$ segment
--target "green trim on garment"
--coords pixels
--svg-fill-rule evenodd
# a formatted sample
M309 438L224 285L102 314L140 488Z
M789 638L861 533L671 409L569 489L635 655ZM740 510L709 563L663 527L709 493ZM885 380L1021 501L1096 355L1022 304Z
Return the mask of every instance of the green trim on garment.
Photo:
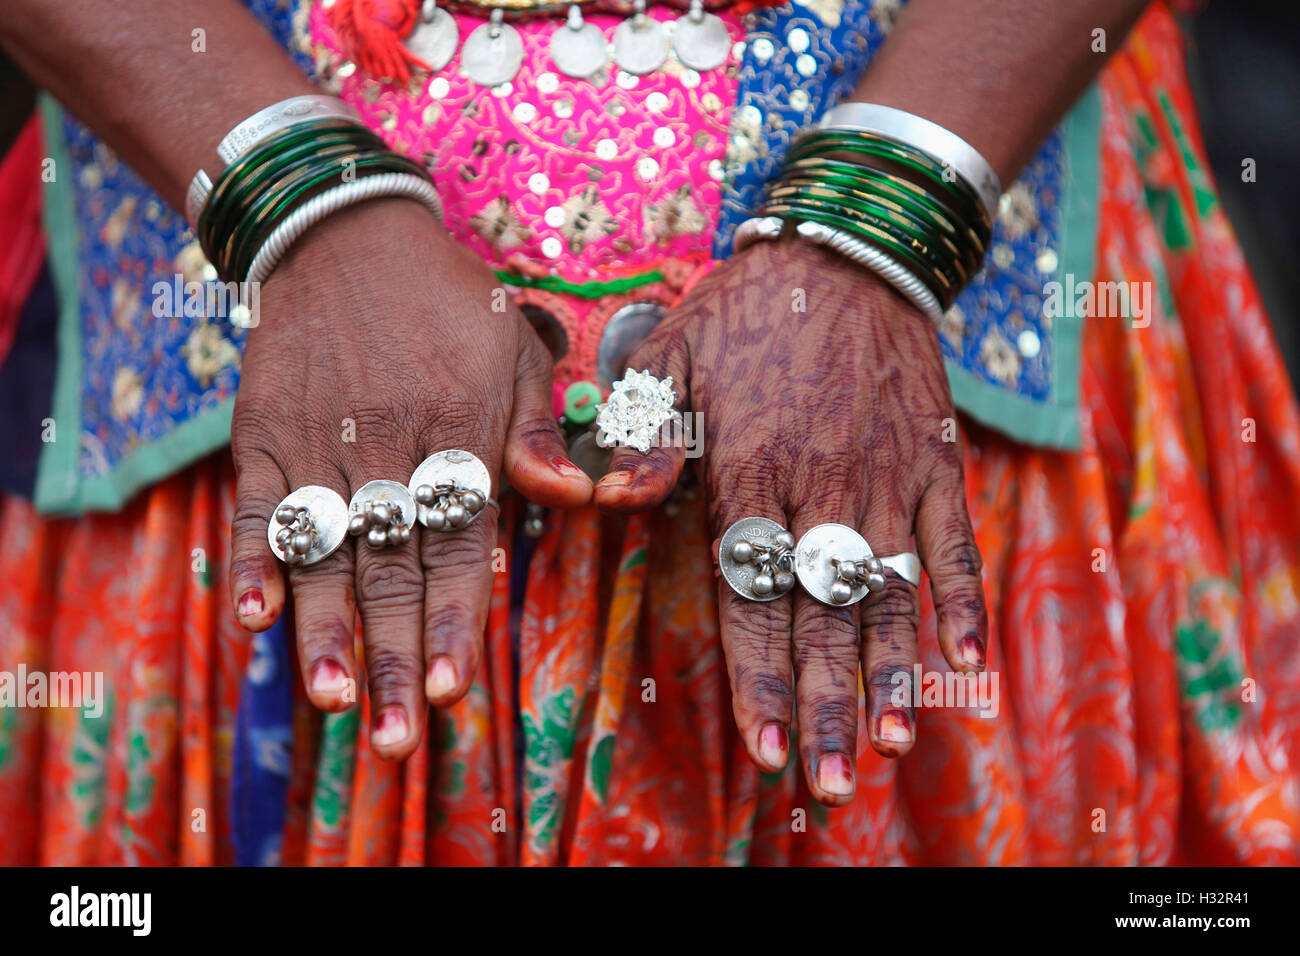
M58 358L53 401L56 440L45 445L39 463L35 491L36 508L43 513L77 513L85 511L114 511L120 509L137 491L167 477L183 467L228 444L234 399L230 398L127 454L108 474L83 478L79 473L82 388L82 326L77 226L72 185L64 173L72 169L63 134L63 111L53 99L42 94L41 105L47 153L54 161L56 180L48 185L43 212L48 242L50 265L59 304L58 331Z
M34 495L37 508L43 512L76 510L78 498L77 466L80 443L81 356L78 245L72 186L68 179L73 167L67 153L62 124L62 111L51 97L42 93L40 103L47 156L53 160L55 181L47 184L42 210L47 239L49 264L58 302L57 359L52 411L55 427L55 440L44 445L39 461Z
M1052 334L1052 395L1047 403L1034 401L999 387L954 364L948 363L948 377L956 406L984 424L1028 444L1074 450L1081 446L1079 397L1083 317L1061 316L1055 318ZM1099 91L1095 83L1083 95L1063 121L1065 166L1062 182L1062 213L1059 260L1055 280L1063 282L1066 275L1074 275L1077 281L1093 281L1095 274L1098 217L1101 103Z
M587 282L571 282L556 276L526 277L503 270L495 270L495 274L499 280L508 285L539 289L547 291L567 293L581 298L594 299L613 294L623 293L639 287L664 281L663 273L658 268L640 274L609 280L595 280Z

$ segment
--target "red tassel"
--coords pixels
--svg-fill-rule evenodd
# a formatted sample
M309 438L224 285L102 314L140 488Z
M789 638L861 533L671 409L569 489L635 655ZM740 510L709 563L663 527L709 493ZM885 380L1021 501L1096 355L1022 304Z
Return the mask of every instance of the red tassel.
M409 82L413 67L429 71L429 66L406 49L401 40L410 34L419 15L422 0L337 0L327 11L328 18L347 57L369 76L390 81L402 86Z

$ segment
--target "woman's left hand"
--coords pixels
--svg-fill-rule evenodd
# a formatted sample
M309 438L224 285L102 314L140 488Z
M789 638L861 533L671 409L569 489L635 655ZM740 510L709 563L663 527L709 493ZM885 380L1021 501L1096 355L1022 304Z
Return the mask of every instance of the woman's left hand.
M755 244L708 274L631 358L630 366L673 377L682 408L702 416L702 470L715 537L745 515L771 518L798 537L820 523L842 523L860 531L878 556L912 550L912 537L929 576L938 616L938 639L949 665L961 672L984 667L987 626L979 557L966 508L960 447L955 438L955 416L935 329L925 316L870 272L831 252L796 238ZM859 666L867 692L867 726L871 746L886 757L906 754L916 738L911 689L918 648L919 596L915 587L886 570L886 587L847 609L822 604L796 586L791 599L746 601L719 578L720 623L737 724L751 758L769 773L786 765L792 708L798 712L800 760L815 799L832 806L848 803L855 789ZM675 484L685 458L682 447L656 447L647 455L620 447L596 492L596 503L612 511L637 511L659 504Z

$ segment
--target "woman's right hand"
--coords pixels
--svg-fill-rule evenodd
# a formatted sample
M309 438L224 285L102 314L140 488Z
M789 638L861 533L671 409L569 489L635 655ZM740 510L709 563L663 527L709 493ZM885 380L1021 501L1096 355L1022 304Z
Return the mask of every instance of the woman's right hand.
M551 409L551 357L480 258L454 242L428 212L409 200L382 200L344 209L312 229L290 251L262 292L259 325L249 332L232 429L232 446L237 472L237 500L232 532L231 596L241 625L256 632L270 627L285 608L284 570L294 597L299 660L310 698L320 709L340 711L355 701L354 611L361 610L374 749L382 757L401 760L413 752L423 732L427 705L449 706L466 693L479 663L492 583L498 517L493 509L459 532L434 534L417 525L409 545L377 551L348 539L330 558L310 566L286 569L268 547L267 526L278 503L291 490L310 483L331 487L346 500L365 482L383 477L406 485L415 467L431 453L450 448L469 450L531 500L552 507L578 506L591 499L593 485L569 460Z

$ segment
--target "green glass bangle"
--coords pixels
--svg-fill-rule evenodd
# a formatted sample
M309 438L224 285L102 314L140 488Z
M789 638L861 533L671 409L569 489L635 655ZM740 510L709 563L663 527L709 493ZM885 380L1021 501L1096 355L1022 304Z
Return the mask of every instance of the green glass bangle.
M254 207L237 227L230 262L232 273L241 278L246 275L258 250L279 224L299 206L339 184L342 171L337 161L332 161L322 168L300 175L293 184L281 193L269 192L263 202ZM358 179L389 172L407 173L429 179L428 171L420 164L404 156L386 150L379 153L358 156L352 167Z
M804 133L794 141L785 159L786 163L812 156L822 156L826 153L845 152L865 155L890 161L914 172L924 181L932 185L939 194L949 197L951 204L965 222L985 224L991 231L991 223L984 207L972 186L959 176L949 181L945 176L946 168L927 154L907 145L880 138L865 132L849 132L830 130L817 130Z
M267 168L263 164L282 152L302 143L314 142L325 132L349 130L355 135L370 137L378 144L376 148L386 148L368 129L354 122L332 118L317 118L292 126L270 137L222 172L215 183L198 221L196 232L206 253L215 247L214 223L226 209L230 196L253 170L258 170L258 177L268 175L273 167Z
M983 223L973 224L962 219L952 208L917 184L905 178L861 164L825 157L809 157L784 164L783 178L800 175L812 178L824 177L847 183L869 192L883 192L910 208L927 210L940 219L954 234L964 234L982 250L987 248L990 237Z
M929 242L942 247L942 251L961 263L964 275L973 275L982 259L980 252L969 243L958 244L962 237L951 235L929 212L916 214L875 193L866 193L827 181L785 176L769 190L769 197L776 201L784 196L805 194L839 203L879 216L891 219L910 235L924 238Z
M949 180L945 175L949 168L927 153L908 144L867 132L830 129L807 130L797 138L790 148L787 159L839 151L858 152L895 162L922 175L941 191L956 194L972 207L973 220L988 220L987 211L973 186L959 175Z
M233 255L234 239L242 224L248 223L257 210L263 208L268 201L292 189L306 178L318 173L324 168L340 168L343 163L373 154L370 147L344 142L298 154L297 158L274 169L274 178L263 177L232 201L224 212L225 220L214 232L217 237L225 236L224 244L216 250L221 263L217 268L236 271Z
M941 303L949 303L955 298L957 290L946 277L929 263L915 254L912 249L890 234L839 214L835 211L802 203L785 202L764 207L763 214L797 221L808 220L820 223L852 234L892 255L913 272L932 292Z
M795 206L837 216L846 221L855 223L857 232L868 231L873 241L885 241L882 236L889 237L903 253L912 257L929 270L943 277L945 287L958 290L967 283L969 276L959 263L957 254L946 255L936 247L933 234L908 229L886 216L845 203L837 198L818 195L806 190L787 193L779 198L779 204Z
M325 154L336 155L338 150L384 149L372 134L360 127L352 127L321 131L313 137L294 144L286 145L283 150L271 156L222 193L212 214L208 239L217 245L228 235L233 223L238 221L261 192L307 159Z

